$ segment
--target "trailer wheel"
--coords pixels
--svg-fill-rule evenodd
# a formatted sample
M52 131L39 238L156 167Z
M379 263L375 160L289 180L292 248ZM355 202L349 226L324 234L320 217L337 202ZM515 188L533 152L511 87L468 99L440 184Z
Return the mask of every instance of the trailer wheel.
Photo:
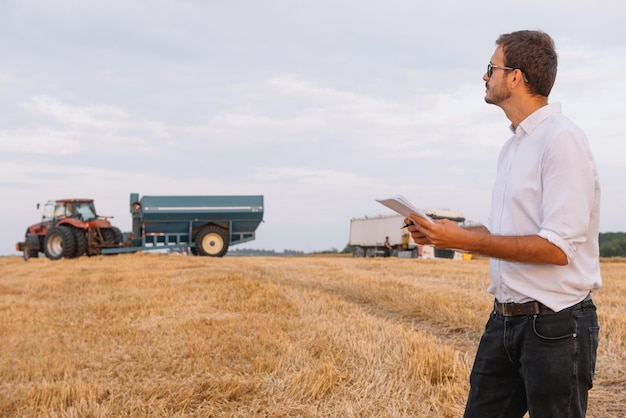
M201 256L205 256L220 257L224 256L228 249L229 241L228 232L222 228L215 226L208 226L201 230L197 235L195 239L195 249L197 254Z
M49 259L53 260L57 260L64 257L68 258L72 258L76 251L76 240L74 235L70 228L62 225L60 226L50 228L46 236L44 243L44 252Z

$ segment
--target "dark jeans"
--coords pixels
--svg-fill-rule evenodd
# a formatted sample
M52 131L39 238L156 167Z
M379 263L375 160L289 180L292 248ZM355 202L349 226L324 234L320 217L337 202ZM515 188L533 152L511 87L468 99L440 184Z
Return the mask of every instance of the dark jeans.
M505 317L496 311L491 314L480 342L470 378L470 389L464 418L521 418L528 411L532 418L565 418L584 417L587 407L588 391L592 386L595 367L599 328L595 304L589 299L557 313L545 307L538 315Z

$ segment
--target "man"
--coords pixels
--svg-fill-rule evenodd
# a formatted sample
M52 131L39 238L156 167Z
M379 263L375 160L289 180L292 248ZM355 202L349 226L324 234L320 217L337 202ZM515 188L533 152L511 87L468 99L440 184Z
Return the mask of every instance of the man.
M390 243L389 238L388 236L385 237L384 248L384 257L390 257L390 256L392 252L393 248Z
M480 342L471 375L465 417L521 417L528 411L532 418L584 417L587 409L588 390L592 387L599 330L595 307L589 294L601 287L598 238L600 189L595 163L584 133L560 112L560 104L548 104L548 97L556 77L557 57L552 39L545 33L537 31L521 31L499 36L484 79L486 86L485 101L500 107L510 121L513 135L502 148L498 162L490 215L485 226L463 228L448 220L436 220L432 223L412 214L409 230L417 244L432 244L440 248L455 248L489 256L492 282L488 290L495 298L494 307Z

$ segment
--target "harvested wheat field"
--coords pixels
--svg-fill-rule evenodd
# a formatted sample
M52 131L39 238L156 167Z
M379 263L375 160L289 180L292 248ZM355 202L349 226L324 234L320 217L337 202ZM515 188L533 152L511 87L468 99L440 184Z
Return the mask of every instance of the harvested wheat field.
M493 300L485 291L488 281L488 261L483 259L468 261L397 259L354 259L350 257L241 257L213 258L139 254L52 261L43 258L24 261L17 257L0 257L0 417L458 417L462 414L474 352ZM614 262L603 261L604 288L595 295L602 327L595 386L591 393L588 417L626 417L626 314L624 310L626 294L626 260Z

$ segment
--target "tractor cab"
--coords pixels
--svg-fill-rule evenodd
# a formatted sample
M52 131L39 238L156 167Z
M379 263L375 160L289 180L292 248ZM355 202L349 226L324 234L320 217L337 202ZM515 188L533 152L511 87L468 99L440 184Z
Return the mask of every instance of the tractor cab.
M73 218L83 222L87 222L92 221L98 218L93 201L94 200L78 199L51 201L46 203L43 213L42 223L49 225L55 225L61 220L69 218Z

